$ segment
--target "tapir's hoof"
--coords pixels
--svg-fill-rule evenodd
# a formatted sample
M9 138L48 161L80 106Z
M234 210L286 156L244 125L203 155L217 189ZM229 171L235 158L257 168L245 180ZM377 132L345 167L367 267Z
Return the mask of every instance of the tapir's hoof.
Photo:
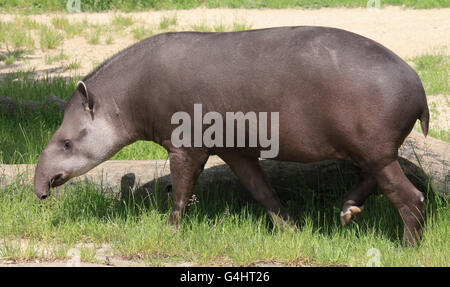
M346 210L343 209L340 214L340 217L341 223L343 227L347 225L353 220L355 220L362 211L364 207L362 206L350 206L345 209Z

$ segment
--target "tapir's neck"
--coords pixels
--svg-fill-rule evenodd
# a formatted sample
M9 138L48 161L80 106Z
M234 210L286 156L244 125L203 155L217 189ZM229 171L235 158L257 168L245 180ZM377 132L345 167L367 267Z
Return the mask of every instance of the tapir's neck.
M88 88L93 90L101 103L104 114L111 120L123 139L123 145L129 144L137 140L154 140L152 116L155 105L151 102L153 98L148 93L148 85L150 75L151 77L149 60L151 57L151 49L142 43L132 46L109 59L104 63L100 67L85 78Z

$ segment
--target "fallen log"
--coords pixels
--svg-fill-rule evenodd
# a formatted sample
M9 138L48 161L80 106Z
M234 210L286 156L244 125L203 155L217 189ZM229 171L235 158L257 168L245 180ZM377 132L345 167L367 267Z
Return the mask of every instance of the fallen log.
M43 111L48 109L52 107L58 111L62 113L65 109L67 102L53 95L49 95L45 97L45 101L36 101L19 99L15 99L1 96L0 99L0 111L5 112L10 115L14 115L20 112L25 113L34 113Z
M361 173L360 169L347 162L334 160L308 164L267 160L262 160L261 163L268 176L271 183L281 199L287 199L294 192L298 192L303 188L308 188L321 192L333 192L339 189L340 192L349 188L360 179ZM153 192L157 189L164 190L170 185L170 162L165 160L152 160L148 161L106 161L83 176L71 180L71 184L77 184L81 181L87 181L100 185L106 190L128 194L132 192L138 195L145 195ZM438 193L448 195L449 167L450 144L430 137L425 139L423 135L413 131L409 136L400 150L400 163L406 175L419 190L425 191L429 188ZM244 189L226 164L216 156L212 156L208 161L197 185L209 190L218 191L226 196L247 196L247 192L242 192ZM4 188L8 185L20 183L31 184L34 173L34 165L0 165L0 186Z

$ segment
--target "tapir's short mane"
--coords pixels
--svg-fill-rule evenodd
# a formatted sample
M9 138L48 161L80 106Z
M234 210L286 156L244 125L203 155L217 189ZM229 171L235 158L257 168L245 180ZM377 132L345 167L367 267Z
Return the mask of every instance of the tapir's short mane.
M150 37L131 46L125 49L118 52L103 62L87 75L84 77L82 81L86 83L95 78L96 75L102 71L102 70L126 55L128 53L136 50L139 49L145 45L152 37Z
M114 63L118 60L124 57L129 54L133 54L134 51L144 48L147 49L157 46L162 45L168 37L172 37L179 34L191 33L193 32L169 32L152 36L134 44L123 50L115 54L106 60L97 67L82 79L83 83L87 83L95 78L96 75L109 66Z

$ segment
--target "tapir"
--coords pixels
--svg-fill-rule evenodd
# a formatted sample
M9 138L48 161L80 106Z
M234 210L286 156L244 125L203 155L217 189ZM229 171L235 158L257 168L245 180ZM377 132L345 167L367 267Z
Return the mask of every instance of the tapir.
M264 147L206 146L175 146L170 139L176 126L170 122L174 113L184 111L193 117L193 105L202 104L204 114L213 111L225 116L226 112L277 112L279 116L279 150L274 160L309 163L330 159L340 159L352 162L362 170L365 177L345 194L340 215L342 224L346 225L360 213L365 199L378 187L398 211L404 223L404 245L414 245L420 241L425 217L424 196L406 177L398 163L398 150L418 119L426 137L429 123L429 112L424 89L420 79L414 70L398 56L382 45L365 37L338 28L298 26L262 29L234 32L173 32L156 35L141 41L112 56L84 78L69 99L61 125L54 134L40 156L35 172L34 189L38 198L43 199L49 195L50 188L61 185L71 178L81 175L108 159L125 146L139 140L153 141L166 148L169 157L173 198L173 206L168 222L176 225L180 217L185 213L197 179L210 155L218 155L228 165L244 186L275 220L294 222L272 189L259 163L259 153Z

